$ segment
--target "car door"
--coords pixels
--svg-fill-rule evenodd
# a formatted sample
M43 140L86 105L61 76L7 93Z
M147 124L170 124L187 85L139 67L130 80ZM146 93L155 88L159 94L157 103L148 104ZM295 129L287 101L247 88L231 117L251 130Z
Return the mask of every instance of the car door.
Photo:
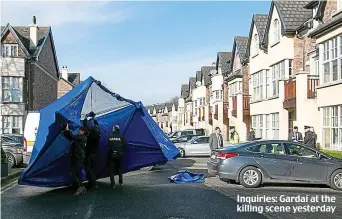
M203 137L200 137L196 138L192 141L191 142L186 144L186 154L188 155L192 155L194 156L202 154L201 153L200 146L203 142L204 144L205 139Z
M291 158L286 154L285 149L282 143L278 142L279 143L272 142L268 143L263 143L257 144L254 148L254 159L261 168L267 173L269 177L273 179L284 180L289 178L290 176L292 164L291 162Z
M209 145L209 137L201 137L201 143L198 143L198 147L199 155L206 155L210 156L211 155L211 151Z
M293 142L289 143L285 143L286 150L289 156L294 158L292 164L291 174L290 176L291 180L298 181L302 181L319 182L326 181L327 178L328 166L327 160L318 157L319 152L306 147L304 145Z

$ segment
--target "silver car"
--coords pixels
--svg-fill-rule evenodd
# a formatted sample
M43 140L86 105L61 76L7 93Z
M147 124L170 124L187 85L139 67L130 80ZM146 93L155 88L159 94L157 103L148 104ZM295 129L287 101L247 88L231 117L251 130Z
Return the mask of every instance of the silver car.
M222 149L216 150L208 161L207 164L209 174L218 175L221 180L226 181L234 181L248 188L254 188L263 183L293 183L316 184L325 184L336 190L342 190L342 159L337 159L318 151L308 147L302 143L282 140L266 140L262 141L257 141L238 144Z
M21 142L23 137L19 135L2 135L0 141L1 141L1 145L5 152L7 156L7 159L11 167L18 166L20 166L23 162L23 142Z
M178 148L180 151L180 155L181 157L192 156L209 156L211 155L211 151L209 145L209 137L207 136L198 136L200 137L195 137L189 141L184 143L177 143L175 144Z

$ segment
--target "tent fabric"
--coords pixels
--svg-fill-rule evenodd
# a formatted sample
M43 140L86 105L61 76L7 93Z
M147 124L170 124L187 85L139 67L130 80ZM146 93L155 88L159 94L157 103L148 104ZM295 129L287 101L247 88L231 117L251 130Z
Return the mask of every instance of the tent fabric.
M113 125L119 125L121 130L127 141L128 147L123 159L123 171L124 173L136 170L140 168L163 163L176 158L179 152L175 145L170 141L154 121L143 106L141 102L137 102L124 98L102 86L100 82L91 77L87 79L59 99L39 111L40 113L40 121L36 138L29 164L19 177L18 183L22 185L26 185L46 187L57 187L70 185L72 182L70 153L71 143L60 130L68 122L71 130L76 133L81 126L81 121L89 112L93 111L100 126L101 137L95 164L95 173L98 178L104 178L109 176L108 163L108 138L112 131ZM82 180L87 180L85 172L82 169Z
M201 183L205 182L204 178L205 178L203 173L197 174L190 172L186 170L181 170L180 172L179 170L177 174L170 177L169 178L170 182L177 183L175 184L193 183Z

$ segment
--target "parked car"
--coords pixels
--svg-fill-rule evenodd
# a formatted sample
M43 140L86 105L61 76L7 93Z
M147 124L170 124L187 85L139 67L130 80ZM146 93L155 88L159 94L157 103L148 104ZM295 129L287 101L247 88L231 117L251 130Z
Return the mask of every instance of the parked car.
M181 131L177 131L170 135L169 138L171 140L173 140L177 138L182 136L193 135L204 136L205 134L204 129L188 129Z
M196 137L198 137L198 135L185 135L187 136L182 136L172 140L172 141L174 144L177 143L183 143L188 141Z
M223 149L215 150L207 164L209 174L214 175L218 175L221 180L226 181L234 181L248 188L254 188L263 183L294 183L317 184L325 184L336 190L342 190L342 159L334 158L326 154L310 148L299 142L286 141L282 140L265 140L259 141L247 142L230 146Z
M18 135L2 135L0 140L1 142L2 147L6 154L8 163L12 167L16 166L20 166L23 162L23 145L20 140L20 136ZM18 140L19 138L19 142Z
M33 148L35 142L38 129L39 125L40 117L40 113L38 112L29 112L26 119L25 123L24 132L24 143L23 162L25 165L29 164L30 159Z
M175 145L179 148L181 157L192 156L209 156L211 155L211 151L209 145L209 137L207 136L199 136L197 137L196 137L187 142L183 143L176 143Z

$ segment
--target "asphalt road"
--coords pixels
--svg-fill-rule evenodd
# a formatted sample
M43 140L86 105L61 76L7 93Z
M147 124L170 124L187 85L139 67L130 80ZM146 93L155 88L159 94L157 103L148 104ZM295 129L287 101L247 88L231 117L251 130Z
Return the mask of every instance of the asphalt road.
M16 185L9 189L4 190L1 195L1 216L6 219L17 218L86 218L112 218L133 219L138 218L155 219L207 219L218 219L229 218L233 219L246 218L282 218L286 219L297 218L326 218L342 218L342 194L325 187L279 186L270 185L255 189L246 189L239 185L229 184L221 181L215 177L210 177L206 174L206 182L201 184L171 184L167 178L183 168L196 172L206 173L206 158L187 158L173 161L152 171L136 171L124 175L124 188L109 189L109 178L99 180L99 190L90 192L82 196L73 196L74 191L67 188L50 189L22 186ZM258 203L254 205L264 209L263 214L237 212L237 196L279 196L283 194L287 196L294 195L327 195L335 197L336 201L328 205L336 206L335 213L329 213L266 213L265 208L271 203ZM303 203L285 203L289 205L303 205ZM322 203L310 204L313 205L322 205Z

